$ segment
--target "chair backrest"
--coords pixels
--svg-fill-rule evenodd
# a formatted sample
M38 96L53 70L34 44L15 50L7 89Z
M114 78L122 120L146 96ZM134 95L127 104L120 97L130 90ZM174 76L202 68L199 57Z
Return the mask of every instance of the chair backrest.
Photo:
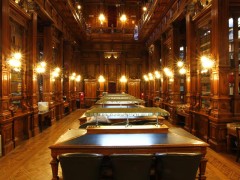
M236 162L238 162L240 157L240 127L236 127L237 143L237 155Z
M113 172L113 179L116 180L149 180L150 178L150 174L151 168L153 164L154 155L150 154L113 154L109 156L112 164Z
M101 161L102 163L103 156L102 154L98 154L76 153L67 153L59 156L59 160L61 165L63 177L64 180L77 180L81 179L86 180L98 180L100 175Z
M240 148L240 127L238 127L236 128L237 140L238 145Z
M195 180L196 178L197 171L202 157L201 153L160 153L155 155L156 159L156 175L158 180Z

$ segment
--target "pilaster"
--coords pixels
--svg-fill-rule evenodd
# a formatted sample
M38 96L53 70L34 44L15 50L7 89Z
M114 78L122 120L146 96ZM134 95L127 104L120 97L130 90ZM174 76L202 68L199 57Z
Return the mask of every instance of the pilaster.
M9 22L9 8L10 10L9 4L9 0L1 0L0 3L1 12L0 13L0 43L5 46L0 46L0 133L2 136L2 147L3 155L7 154L8 153L12 150L14 149L13 136L13 120L11 114L9 110L9 100L10 88L9 90L10 82L10 74L6 66L6 60L10 52L9 53L10 48L9 29L10 29Z

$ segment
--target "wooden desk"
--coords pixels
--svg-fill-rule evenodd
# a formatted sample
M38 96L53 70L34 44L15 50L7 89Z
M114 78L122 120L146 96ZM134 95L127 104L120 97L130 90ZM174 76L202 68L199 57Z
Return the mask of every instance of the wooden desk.
M233 123L227 123L227 152L230 152L232 145L231 141L233 140L231 139L235 139L236 141L237 136L236 131L236 127L240 127L240 122L235 122Z
M207 161L205 157L206 153L206 148L210 145L193 136L189 133L183 130L173 129L168 131L170 133L154 134L149 133L145 134L85 134L81 136L77 137L72 137L69 129L61 138L65 137L65 141L59 141L55 144L49 147L51 150L51 154L52 158L51 163L52 171L54 180L58 179L58 164L59 162L58 157L60 154L67 153L79 152L86 153L100 153L105 155L109 155L115 153L133 153L131 154L140 153L150 153L173 152L201 152L203 156L199 168L199 179L203 180L206 179L205 175L206 165ZM80 129L78 130L74 130L77 131L83 131Z
M40 131L42 132L44 124L46 124L47 123L50 127L51 123L51 115L50 111L45 111L47 112L40 112L38 113L39 125Z

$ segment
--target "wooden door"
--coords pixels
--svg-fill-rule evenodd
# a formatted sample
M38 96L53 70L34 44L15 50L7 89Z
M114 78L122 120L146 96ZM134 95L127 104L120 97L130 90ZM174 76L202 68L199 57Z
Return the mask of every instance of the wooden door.
M108 93L116 93L116 83L114 82L109 82L108 85Z
M130 80L128 81L128 85L127 90L128 88L128 94L129 94L136 97L136 98L140 98L140 79L136 79L134 80Z
M90 107L90 106L94 105L97 99L97 81L94 79L88 80L90 79L85 79L84 82L84 89L85 99L84 97L85 105L86 107Z

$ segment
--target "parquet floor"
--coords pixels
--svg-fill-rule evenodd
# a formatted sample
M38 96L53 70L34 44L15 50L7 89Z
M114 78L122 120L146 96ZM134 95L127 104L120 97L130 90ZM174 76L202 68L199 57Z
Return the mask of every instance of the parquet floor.
M70 128L75 128L75 129L79 127L79 123L78 119L85 110L76 110L76 111L65 117L46 129L38 135L28 140L27 140L10 153L5 156L0 158L0 180L50 180L52 176L50 161L51 160L50 151L48 147L54 143L60 136L62 134ZM217 153L210 149L208 149L207 157L208 159L206 175L208 180L240 180L240 162L236 164L234 155L221 154ZM61 169L59 169L59 174L61 174Z

